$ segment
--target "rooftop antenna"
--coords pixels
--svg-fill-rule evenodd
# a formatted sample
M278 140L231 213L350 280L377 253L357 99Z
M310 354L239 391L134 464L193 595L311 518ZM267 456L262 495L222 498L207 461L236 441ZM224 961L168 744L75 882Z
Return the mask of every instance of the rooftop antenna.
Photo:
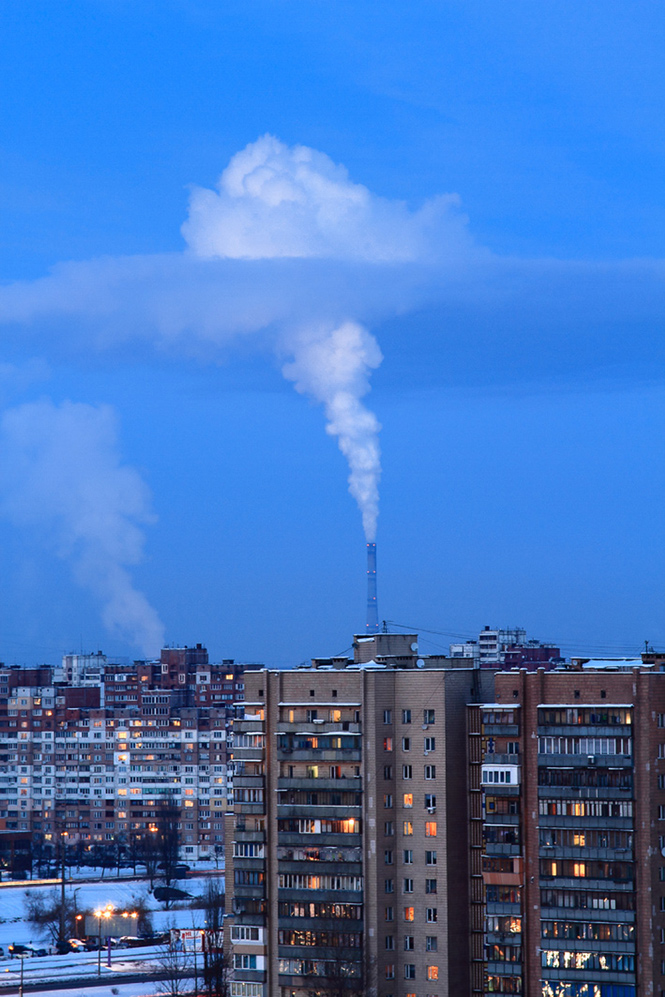
M379 631L378 616L377 593L376 564L376 543L372 542L367 542L367 607L366 634L374 634Z

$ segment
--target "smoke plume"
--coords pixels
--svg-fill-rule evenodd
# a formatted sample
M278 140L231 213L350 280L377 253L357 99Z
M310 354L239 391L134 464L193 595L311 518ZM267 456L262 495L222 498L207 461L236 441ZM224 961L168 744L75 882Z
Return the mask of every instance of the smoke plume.
M337 438L339 447L349 463L349 490L360 508L367 541L375 540L378 511L378 486L381 470L378 437L380 426L375 415L359 401L369 390L369 372L381 363L382 356L376 340L366 329L356 323L348 322L336 328L317 335L311 331L301 334L298 341L291 344L294 358L283 366L283 375L293 382L297 391L308 395L323 404L327 422L326 431Z
M0 423L0 505L14 525L36 529L46 546L54 548L58 556L71 562L77 582L92 591L101 602L103 621L109 630L134 644L150 657L164 644L164 629L158 615L142 593L134 589L128 568L142 561L144 538L142 527L153 520L147 488L137 472L119 461L115 415L110 407L65 402L57 406L47 399L7 410Z

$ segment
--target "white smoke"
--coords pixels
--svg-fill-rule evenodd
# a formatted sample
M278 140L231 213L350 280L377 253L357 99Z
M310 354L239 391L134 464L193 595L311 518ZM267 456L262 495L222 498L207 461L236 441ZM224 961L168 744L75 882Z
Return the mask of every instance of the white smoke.
M110 631L126 639L152 657L164 643L164 628L157 614L143 594L134 588L127 568L142 560L144 540L143 526L153 521L147 487L134 469L122 464L118 455L116 421L112 408L67 402L57 406L47 399L7 410L0 423L0 506L13 524L35 528L47 546L53 546L58 556L71 562L77 582L90 589L103 604L103 621Z
M381 363L382 355L375 339L366 329L355 323L347 322L329 331L302 333L297 341L290 344L294 358L283 366L284 376L293 382L299 392L307 394L323 404L327 421L326 431L337 438L339 447L350 465L349 490L360 508L367 541L375 540L379 498L378 487L381 470L378 436L380 425L375 415L359 401L370 390L369 373Z

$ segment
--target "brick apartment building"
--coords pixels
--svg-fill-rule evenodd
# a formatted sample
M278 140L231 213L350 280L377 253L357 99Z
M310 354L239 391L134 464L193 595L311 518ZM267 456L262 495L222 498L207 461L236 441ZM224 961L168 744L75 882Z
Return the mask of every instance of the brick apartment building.
M62 670L49 667L29 669L0 665L0 850L5 864L12 868L29 865L29 853L54 856L64 837L69 848L87 849L95 845L128 843L151 833L158 818L160 801L170 800L181 809L180 833L183 859L212 858L222 850L224 817L227 806L227 722L244 698L244 666L228 661L211 665L204 647L191 648L166 648L157 662L109 663L102 654L64 657ZM16 850L22 851L22 863L16 861Z
M414 654L416 635L379 634L354 638L354 658L315 659L309 668L247 673L245 719L233 723L233 809L227 825L227 904L233 997L303 997L370 994L386 997L439 997L468 991L465 704L487 698L494 676L463 661Z
M471 994L519 994L538 997L657 997L665 994L665 676L661 671L662 656L648 662L574 662L576 668L555 671L497 673L494 700L468 708L470 853Z

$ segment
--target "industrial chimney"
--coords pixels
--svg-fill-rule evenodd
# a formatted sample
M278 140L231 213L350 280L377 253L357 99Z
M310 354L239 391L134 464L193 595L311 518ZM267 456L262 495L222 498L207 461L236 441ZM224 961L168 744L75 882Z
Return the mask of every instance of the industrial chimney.
M377 590L376 567L376 543L367 543L367 609L366 632L369 634L377 633L379 629L378 622Z

